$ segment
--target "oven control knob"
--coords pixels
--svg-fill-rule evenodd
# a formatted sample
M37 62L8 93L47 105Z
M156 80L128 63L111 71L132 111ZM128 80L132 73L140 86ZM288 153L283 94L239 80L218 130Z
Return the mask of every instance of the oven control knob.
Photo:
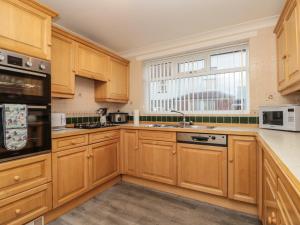
M32 67L32 65L33 65L31 60L29 60L24 64L28 67Z
M39 68L41 69L39 70L45 70L46 68L45 64L41 63L43 64L40 64Z
M214 140L217 138L214 136L212 136L211 139Z
M0 62L5 60L5 56L1 53L0 54Z

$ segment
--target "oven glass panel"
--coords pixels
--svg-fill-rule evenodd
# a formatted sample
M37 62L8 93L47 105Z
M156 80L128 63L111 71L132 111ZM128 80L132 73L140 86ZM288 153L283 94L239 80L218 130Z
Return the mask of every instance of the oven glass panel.
M283 111L265 111L267 112L263 112L263 124L276 125L282 126L283 124Z
M0 102L11 103L34 104L50 104L50 75L43 76L31 75L25 73L8 71L9 70L4 70L0 69Z
M51 120L50 115L51 110L49 105L48 107L42 109L34 108L28 108L28 138L26 147L24 149L16 151L7 151L4 145L3 127L2 116L2 108L0 108L0 128L2 132L0 132L0 160L11 157L17 157L23 155L35 153L47 150L51 150Z

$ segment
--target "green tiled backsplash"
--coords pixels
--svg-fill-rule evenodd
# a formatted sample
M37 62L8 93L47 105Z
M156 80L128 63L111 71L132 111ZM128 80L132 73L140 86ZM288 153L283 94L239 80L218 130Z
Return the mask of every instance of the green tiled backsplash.
M186 116L186 121L192 121L198 123L229 123L252 124L256 124L260 123L258 117L243 117L245 116L240 117L234 116L236 117L231 117L225 116L227 117L217 116ZM182 117L180 116L140 116L140 121L145 122L145 121L150 122L178 122L182 121ZM90 117L84 116L86 117L67 117L67 124L81 123L90 122L98 122L100 121L100 117ZM133 120L133 116L130 116L129 119L131 121Z
M239 117L237 116L233 117L225 116L227 117L219 116L186 116L186 121L191 121L201 123L227 123L248 124L258 124L259 122L259 118L254 116L250 117L247 117L243 116ZM140 116L140 121L161 122L178 122L182 121L182 117L180 116ZM129 116L129 120L133 121L133 116Z

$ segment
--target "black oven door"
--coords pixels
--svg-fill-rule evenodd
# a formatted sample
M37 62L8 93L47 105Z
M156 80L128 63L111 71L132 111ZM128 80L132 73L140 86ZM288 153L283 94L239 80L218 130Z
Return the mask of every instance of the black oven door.
M26 146L23 149L15 151L10 151L5 148L4 143L3 129L2 112L2 106L0 109L0 130L1 128L0 137L0 161L2 161L28 156L26 155L38 154L44 152L51 151L51 108L49 105L45 106L41 106L29 105L28 108L28 137Z
M51 84L50 75L48 74L41 73L23 70L8 67L0 66L0 102L10 103L29 104L37 104L46 105L51 102L51 98L50 93Z

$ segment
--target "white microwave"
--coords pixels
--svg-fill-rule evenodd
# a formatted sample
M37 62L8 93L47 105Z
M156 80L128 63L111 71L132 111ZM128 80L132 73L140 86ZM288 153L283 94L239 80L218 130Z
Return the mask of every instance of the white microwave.
M295 131L300 131L300 105L288 105L284 106L266 106L260 107L259 118L259 127L262 128L278 130Z

